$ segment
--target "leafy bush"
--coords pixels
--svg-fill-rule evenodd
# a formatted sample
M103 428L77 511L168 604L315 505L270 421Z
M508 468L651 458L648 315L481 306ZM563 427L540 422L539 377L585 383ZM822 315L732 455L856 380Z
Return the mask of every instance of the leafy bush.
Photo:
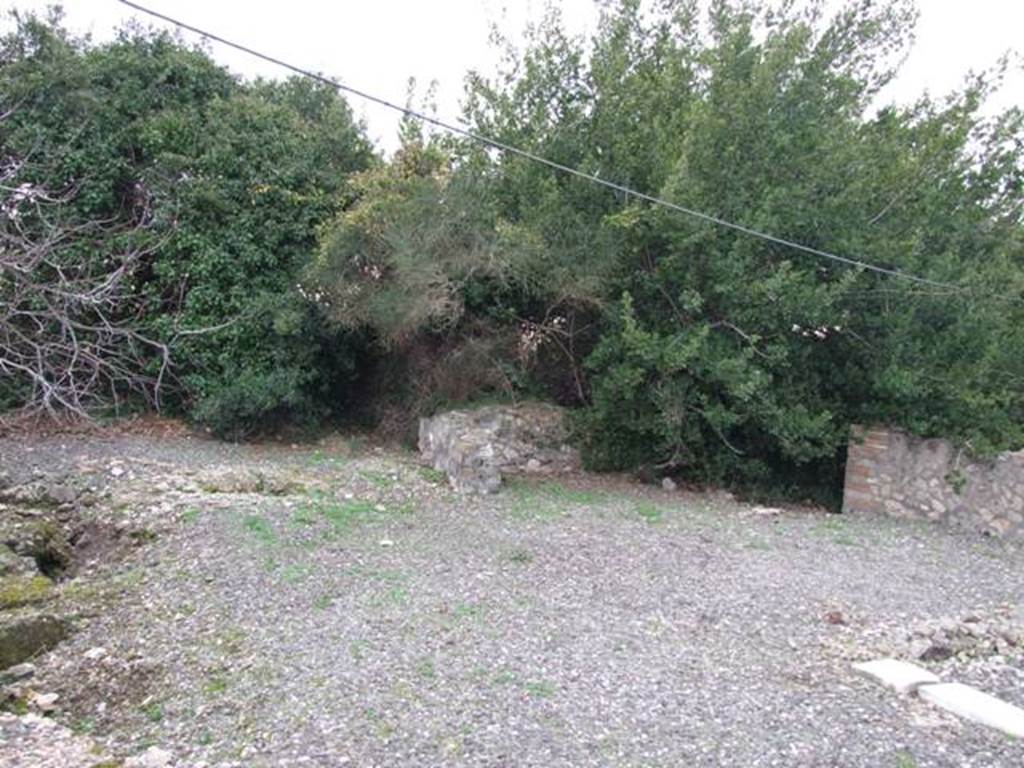
M134 327L160 344L174 344L171 370L162 372L163 401L223 433L248 432L265 419L309 418L341 405L340 392L351 377L359 344L350 334L328 330L317 308L298 291L299 275L315 248L318 227L348 203L347 176L373 163L371 148L345 102L331 88L305 80L241 83L200 51L164 33L127 28L112 42L95 46L62 30L58 14L47 20L13 15L14 29L4 38L0 82L5 104L20 107L3 126L3 157L20 157L39 150L49 158L45 188L69 190L64 204L70 220L103 220L118 238L96 235L82 257L104 265L130 245L146 254L130 272ZM155 347L150 360L150 374L163 369Z
M470 168L494 180L497 217L549 258L553 284L569 285L606 310L598 344L587 360L589 407L578 415L577 428L590 466L610 469L646 465L700 480L778 487L800 483L835 489L850 422L886 421L923 433L960 437L979 451L1018 446L1024 442L1024 323L1022 113L1015 109L989 121L978 113L994 79L978 76L942 103L923 98L911 108L873 107L913 32L914 8L907 2L849 4L829 19L820 9L757 11L751 4L718 0L703 19L690 2L668 2L647 13L637 1L609 5L592 46L563 34L557 13L535 30L528 46L495 80L472 79L467 111L479 132L695 209L808 246L858 258L935 281L924 285L846 266L612 193L517 157L477 153Z
M154 339L178 341L170 382L177 405L222 434L242 434L286 420L317 418L352 402L402 434L421 412L477 398L540 393L579 406L575 425L589 465L603 469L642 466L699 480L804 493L836 490L850 423L886 421L921 434L955 436L980 453L1024 445L1024 110L983 118L981 108L999 72L974 77L950 97L897 107L877 102L910 41L915 13L910 0L850 2L831 15L818 3L761 10L742 0L714 0L703 13L690 1L606 3L594 40L573 39L552 10L494 79L469 76L465 117L477 132L564 164L783 239L926 278L918 283L831 260L661 207L470 141L425 136L407 121L401 150L387 164L376 161L345 103L332 90L304 81L240 83L198 51L166 35L127 30L116 42L96 47L69 37L56 23L24 18L4 40L0 92L22 106L2 127L3 156L23 155L40 142L52 156L47 187L75 178L75 212L124 224L117 242L97 242L82 254L100 265L132 238L147 255L130 275L143 307L132 315ZM18 397L25 385L3 383L0 401Z

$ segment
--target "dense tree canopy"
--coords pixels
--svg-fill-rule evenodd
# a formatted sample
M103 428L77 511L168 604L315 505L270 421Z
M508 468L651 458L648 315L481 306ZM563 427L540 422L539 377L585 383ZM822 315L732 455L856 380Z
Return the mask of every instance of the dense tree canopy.
M127 29L114 43L96 46L72 38L53 23L25 20L3 42L0 89L8 116L0 126L5 158L46 157L46 163L24 165L22 181L68 192L73 221L118 220L122 228L73 254L102 261L135 242L130 296L119 310L151 341L149 376L162 364L161 345L174 341L174 399L193 416L225 432L354 402L341 394L358 373L362 402L393 399L410 415L456 400L495 396L540 396L576 406L576 430L587 461L596 468L649 467L692 479L786 490L835 487L851 422L889 422L920 433L955 436L980 453L1024 444L1024 114L1019 108L988 118L982 107L1000 73L971 76L955 94L895 107L879 100L912 39L915 9L908 1L853 0L832 14L830 4L619 0L606 3L593 40L567 35L555 10L530 31L522 51L509 45L499 74L467 78L465 117L476 132L640 191L785 240L925 279L917 282L822 257L643 201L463 138L429 134L406 120L402 147L389 162L376 161L345 103L329 89L304 81L240 83L195 50L168 36ZM0 385L9 402L24 397L32 382Z
M119 305L107 316L154 341L151 352L135 356L133 381L147 381L146 367L163 366L165 346L174 341L173 366L162 375L164 398L221 431L242 431L274 415L294 416L319 411L330 401L330 388L346 378L354 363L344 353L345 339L329 337L315 309L298 291L297 276L315 246L317 225L345 205L347 175L372 163L371 149L345 102L331 89L300 79L277 83L240 83L198 49L190 48L166 34L125 28L111 44L95 45L67 34L58 21L14 16L15 28L0 42L0 92L7 117L0 128L3 157L21 169L7 188L25 187L62 195L63 232L104 231L104 236L64 238L49 262L54 270L80 270L82 263L121 264L126 249L137 257L119 275ZM24 394L25 377L10 369L10 387ZM48 337L58 332L52 319L33 330ZM12 234L17 222L8 216L3 223ZM44 300L40 292L24 302Z
M504 72L496 78L470 77L466 113L477 132L644 192L784 239L933 281L926 285L837 263L631 198L529 161L464 142L449 143L450 186L476 184L477 224L491 226L498 260L519 290L491 282L485 310L550 330L544 338L566 349L565 332L549 325L552 315L590 330L598 307L599 332L577 340L571 356L548 357L546 367L586 360L578 423L587 458L596 467L621 468L645 464L713 481L834 484L850 422L886 421L923 433L959 436L980 452L1020 444L1024 401L1021 111L983 119L980 109L998 73L969 79L961 91L939 101L925 98L906 108L877 102L911 37L915 9L908 3L851 2L831 17L820 3L763 10L753 3L714 1L704 16L693 2L662 2L655 13L634 0L608 4L594 41L566 36L555 12L533 30L525 51L510 51ZM431 226L430 215L386 222L391 243ZM380 285L438 263L425 250L379 280ZM344 218L330 237L350 231ZM469 280L466 295L483 288Z

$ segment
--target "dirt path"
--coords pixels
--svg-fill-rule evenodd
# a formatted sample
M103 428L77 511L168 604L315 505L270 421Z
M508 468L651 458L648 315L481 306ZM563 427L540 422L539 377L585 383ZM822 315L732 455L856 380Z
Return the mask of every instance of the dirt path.
M494 498L460 499L407 455L361 451L338 442L322 448L236 447L200 440L123 438L0 442L0 468L19 477L91 470L111 488L91 515L127 515L153 534L123 560L69 583L59 599L79 602L74 636L37 662L35 688L61 694L57 719L123 757L159 745L182 766L846 766L1018 766L1024 764L1024 744L945 716L914 700L895 697L850 673L850 661L890 652L907 656L949 638L954 656L929 662L940 674L961 674L1012 700L1024 692L1024 648L984 643L990 628L1014 626L1024 601L1021 546L920 525L795 511L773 516L721 498L672 493L596 477L515 483ZM964 620L980 628L976 645L959 642Z

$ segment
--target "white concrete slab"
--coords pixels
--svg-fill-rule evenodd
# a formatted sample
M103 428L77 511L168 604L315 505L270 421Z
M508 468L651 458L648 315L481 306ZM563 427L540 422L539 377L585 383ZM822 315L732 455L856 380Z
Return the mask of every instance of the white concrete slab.
M917 690L920 686L940 683L940 679L934 674L929 671L911 663L889 658L854 664L854 669L903 694L911 693Z
M962 717L1003 731L1018 738L1024 738L1024 710L974 688L958 683L942 683L922 686L917 692L922 699Z

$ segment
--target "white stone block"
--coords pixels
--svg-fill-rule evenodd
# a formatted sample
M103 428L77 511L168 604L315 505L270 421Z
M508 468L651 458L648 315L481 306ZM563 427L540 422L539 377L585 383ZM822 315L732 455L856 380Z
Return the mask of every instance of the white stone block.
M1017 738L1024 738L1024 710L967 685L955 683L922 686L918 692L922 699L962 717L1000 730Z
M914 664L889 658L859 663L853 665L856 670L899 692L904 694L913 692L921 686L939 683L940 679L933 673Z

